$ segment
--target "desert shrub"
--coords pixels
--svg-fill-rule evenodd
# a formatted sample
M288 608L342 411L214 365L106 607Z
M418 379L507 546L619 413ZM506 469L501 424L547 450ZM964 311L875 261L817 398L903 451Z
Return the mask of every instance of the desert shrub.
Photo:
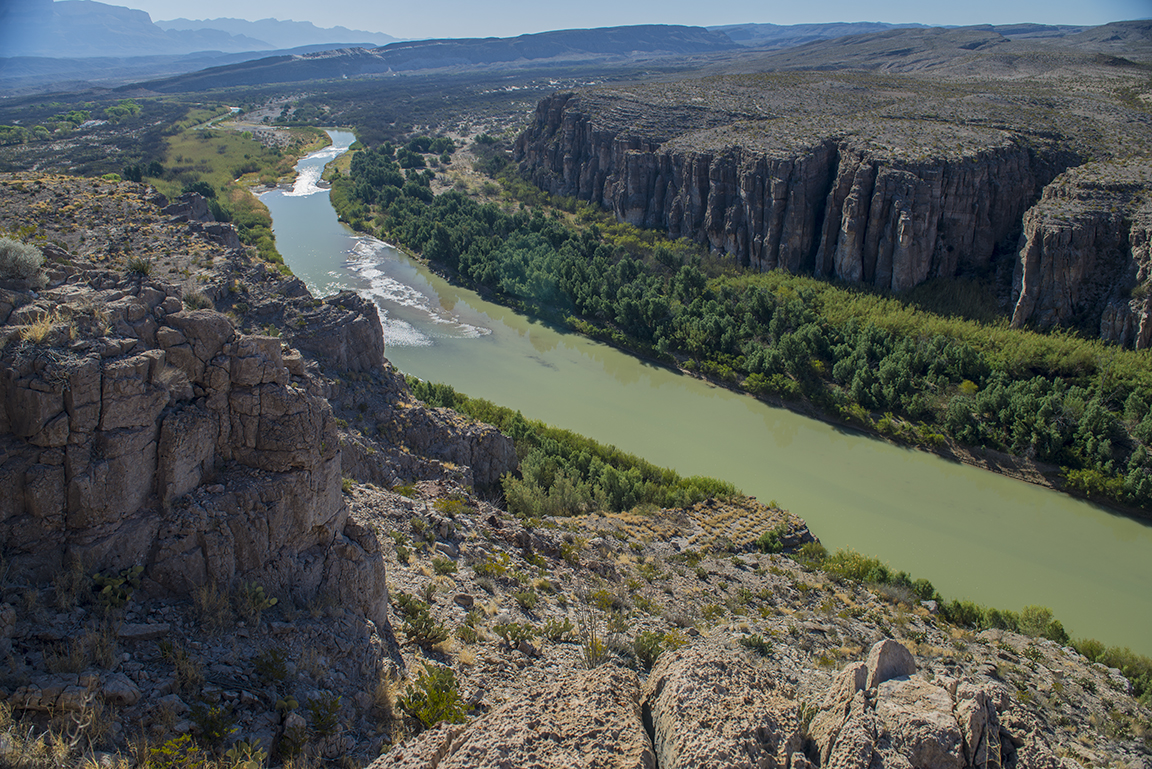
M73 558L66 567L57 573L52 582L57 607L63 611L71 611L77 604L81 597L83 588L87 586L87 580L82 560Z
M408 484L399 484L391 489L392 492L408 498L413 498L417 496L418 491L414 483L410 483Z
M207 705L203 703L198 703L191 708L191 718L205 743L211 746L218 747L224 745L228 738L236 729L236 722L230 710L218 705Z
M532 611L536 606L538 602L538 595L534 590L530 590L519 591L513 594L514 598L521 607L526 611Z
M139 257L133 257L128 260L126 268L129 273L140 276L147 276L151 273L152 267L152 263L150 259Z
M412 640L421 645L430 646L440 643L447 639L451 634L448 628L438 622L431 616L429 604L413 596L397 591L394 598L398 610L404 617L404 631Z
M985 612L984 608L974 602L967 600L953 600L940 605L940 613L947 621L962 627L979 628L983 625Z
M214 581L210 583L199 588L193 593L193 604L198 619L203 626L211 632L219 632L233 624L234 616L230 599L228 592L219 588Z
M914 579L906 572L893 570L877 558L862 555L853 550L839 550L823 559L819 567L832 576L852 581L906 590L921 600L930 600L936 597L936 591L931 583L924 579ZM910 600L911 596L904 596L900 600ZM896 596L896 592L888 591L891 595Z
M518 646L521 642L530 640L536 636L537 632L534 626L529 623L502 623L493 627L493 631L503 639L508 646L513 647Z
M262 612L278 604L278 599L267 595L263 587L255 583L243 582L236 596L236 607L239 614L245 619L260 624Z
M328 737L336 734L339 724L340 697L328 694L324 694L309 700L306 706L309 712L313 733L320 738Z
M253 661L254 670L262 682L266 684L276 683L285 680L288 675L286 652L278 647L264 650L257 654Z
M1051 610L1046 607L1031 605L1025 607L1021 612L1019 620L1020 631L1028 635L1047 638L1062 644L1068 643L1069 637L1060 622L1054 618Z
M795 556L795 560L810 568L819 568L824 562L828 556L826 548L820 542L811 542L803 545Z
M510 559L507 553L491 554L485 560L473 565L473 571L479 577L497 578L503 576L507 572Z
M166 741L149 749L147 759L147 766L153 769L200 769L209 763L211 756L201 749L195 742L189 734L184 734Z
M436 500L433 504L434 509L441 513L450 517L456 517L468 512L469 508L465 500L457 498L444 498Z
M759 538L754 542L761 553L781 553L783 550L783 545L781 541L781 532L778 528L774 530L763 532Z
M443 557L433 557L432 564L435 573L439 575L447 575L457 573L457 564L449 558Z
M226 762L222 765L229 766L233 769L263 769L268 753L264 750L258 747L258 741L251 742L239 741L225 752Z
M646 670L650 670L655 662L665 649L663 634L655 631L645 631L636 635L633 641L633 650L637 658Z
M0 279L30 279L38 276L45 262L45 258L39 248L30 244L23 243L6 237L0 237Z
M757 634L747 636L743 636L738 639L738 643L742 646L752 651L761 656L768 656L772 651L772 645L770 641Z
M1093 638L1074 641L1073 646L1089 660L1117 669L1132 683L1135 696L1145 705L1152 705L1152 657L1136 654L1126 647L1108 647Z
M457 627L456 631L457 637L467 644L474 644L478 642L480 637L478 631L474 627L464 624Z
M204 294L198 291L184 293L182 299L183 303L186 308L191 310L202 309L209 309L213 307L211 300Z
M414 682L400 699L399 704L426 729L430 728L441 722L460 723L464 720L463 702L459 694L454 673L450 668L427 664Z
M190 693L199 691L205 680L202 664L188 653L187 649L177 643L161 641L159 647L161 657L173 665L173 670L176 687L180 692Z
M218 196L216 191L209 182L202 180L198 180L185 185L182 190L182 193L196 193L207 199L214 199Z
M567 640L574 629L574 626L570 619L566 618L559 620L550 617L544 624L540 633L545 637L554 642L561 642Z
M139 565L122 570L117 574L107 574L95 573L92 578L95 585L99 590L97 595L99 602L107 609L115 609L123 607L131 599L135 589L140 586L140 577L143 571L143 565Z

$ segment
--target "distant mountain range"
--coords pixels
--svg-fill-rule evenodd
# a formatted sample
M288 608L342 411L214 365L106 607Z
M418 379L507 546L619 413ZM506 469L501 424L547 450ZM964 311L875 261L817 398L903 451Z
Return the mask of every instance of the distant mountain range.
M267 49L287 49L320 44L357 42L381 46L398 41L398 38L386 34L349 29L345 27L320 28L309 22L283 21L272 18L253 21L231 18L221 18L206 20L190 20L181 18L172 20L155 22L156 26L171 32L221 31L235 37L254 39L264 42Z
M3 0L0 4L0 57L42 57L71 59L97 57L177 56L206 51L233 53L293 48L315 44L379 45L395 41L392 36L343 28L321 29L307 22L278 21L274 19L253 22L225 19L206 21L177 20L156 25L146 12L88 0Z
M771 50L793 47L817 41L829 40L852 35L875 33L897 28L922 28L926 26L921 24L892 24L877 22L856 22L854 23L836 23L781 25L762 23L756 23L716 26L707 27L708 29L725 33L737 44L749 47Z
M639 25L635 26L555 31L508 38L452 39L398 42L374 49L359 48L293 56L270 57L196 72L146 84L147 88L160 92L185 92L216 88L412 71L469 67L514 66L527 63L556 65L594 61L624 61L640 56L682 56L730 51L741 48L726 35L700 27L665 25Z
M1146 66L1152 63L1152 20L1136 20L1091 27L1022 24L994 26L988 25L951 28L899 28L868 34L854 35L761 53L753 51L732 69L749 72L788 70L841 69L881 70L892 72L948 71L958 75L971 76L1012 71L1021 75L1046 71L1052 66L1041 52L1097 61L1115 66Z

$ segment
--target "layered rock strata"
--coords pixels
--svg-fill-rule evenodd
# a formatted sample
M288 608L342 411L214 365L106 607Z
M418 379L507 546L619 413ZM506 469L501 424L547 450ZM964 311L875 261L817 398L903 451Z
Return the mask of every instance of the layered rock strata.
M1071 324L1099 334L1104 339L1140 349L1152 346L1152 163L1146 160L1119 163L1092 163L1067 171L1045 188L1042 199L1026 213L1015 275L1013 326L1029 324L1042 328Z
M961 269L987 266L1006 238L1015 238L1021 217L1044 185L1073 159L1051 148L1038 150L1012 132L942 123L876 119L865 122L844 118L835 124L677 108L629 101L627 96L559 93L539 103L534 119L516 143L515 156L531 179L547 192L592 201L613 211L622 221L694 240L760 270L780 269L865 283L898 292L933 278L953 276Z

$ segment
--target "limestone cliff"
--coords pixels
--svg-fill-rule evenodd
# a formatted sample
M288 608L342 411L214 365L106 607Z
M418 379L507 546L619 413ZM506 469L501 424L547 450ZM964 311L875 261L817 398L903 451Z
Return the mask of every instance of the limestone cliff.
M954 124L875 119L860 121L847 117L835 122L759 117L635 101L624 95L559 93L539 103L534 119L516 143L515 155L524 171L545 191L592 201L614 211L620 220L695 240L761 270L775 269L862 282L890 290L908 289L930 278L953 276L961 269L985 267L1007 238L1015 238L1022 214L1051 178L1073 159L1069 154L1011 131Z
M153 241L128 246L157 252L166 244L183 249L182 270L207 264L196 292L150 276L152 261L129 271L105 268L107 243L94 228L79 236L70 222L60 229L77 241L73 253L61 245L48 246L47 287L38 292L24 281L0 283L0 542L11 565L32 580L45 580L75 560L91 570L118 571L140 564L150 593L185 596L206 585L229 587L248 581L304 604L324 595L385 626L387 597L376 534L350 518L342 493L342 442L356 443L354 467L395 484L408 469L433 478L446 460L460 465L464 481L472 483L472 463L485 484L516 466L511 441L489 427L445 418L411 399L404 382L383 357L383 332L374 305L349 292L315 301L299 282L268 269L200 225L207 211L197 195L172 205L141 187L126 184L114 194L137 205L136 221L168 221L150 226ZM337 375L356 377L377 394L376 414L395 409L409 415L388 433L368 436L343 428L328 399L343 387ZM41 216L39 227L52 231L41 207L14 204L28 189L20 180L0 187L7 217ZM39 179L37 191L63 205L83 194L81 184L59 176ZM296 313L284 339L241 330L268 316L263 309ZM206 307L231 307L231 316ZM406 465L389 461L398 457L414 458Z
M1124 162L1087 164L1064 173L1045 188L1042 199L1026 213L1015 275L1013 326L1030 324L1043 328L1073 324L1110 341L1140 349L1152 346L1152 206L1152 162L1135 160Z

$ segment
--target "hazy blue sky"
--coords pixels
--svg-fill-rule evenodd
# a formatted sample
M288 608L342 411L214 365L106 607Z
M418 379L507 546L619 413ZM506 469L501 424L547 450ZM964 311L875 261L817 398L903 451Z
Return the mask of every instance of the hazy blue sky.
M405 38L507 36L555 29L657 23L705 26L749 22L785 24L843 21L915 22L944 25L1029 22L1080 24L1099 24L1116 20L1152 17L1152 0L951 0L891 0L875 5L846 0L728 0L710 3L699 0L579 0L559 3L546 0L323 0L139 0L102 0L108 3L146 10L156 21L188 16L197 19L231 17L253 20L270 17L312 22L325 28L338 25Z

